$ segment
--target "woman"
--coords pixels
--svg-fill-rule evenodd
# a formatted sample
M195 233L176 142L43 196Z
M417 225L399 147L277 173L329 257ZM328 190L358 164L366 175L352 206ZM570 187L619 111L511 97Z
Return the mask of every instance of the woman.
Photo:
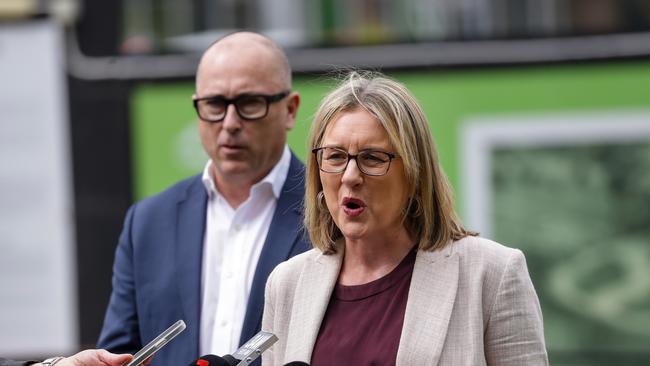
M278 266L268 279L262 328L279 336L279 342L263 355L263 365L283 365L293 360L318 365L547 365L540 306L521 252L478 237L464 228L454 212L451 189L440 167L427 121L415 99L400 83L378 75L353 74L323 100L312 124L309 141L314 153L308 158L305 204L305 225L315 248Z

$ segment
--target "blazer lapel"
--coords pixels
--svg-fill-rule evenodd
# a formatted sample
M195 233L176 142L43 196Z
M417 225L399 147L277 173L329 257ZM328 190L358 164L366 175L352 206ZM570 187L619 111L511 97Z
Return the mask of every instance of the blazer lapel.
M437 365L445 340L458 286L459 257L453 254L450 246L439 251L431 252L419 251L417 256L409 291L408 299L397 357L397 365Z
M175 244L176 271L178 288L183 311L183 318L187 325L186 338L193 348L189 351L195 359L198 354L199 334L200 295L203 237L205 229L205 217L207 201L207 194L199 176L188 188L186 196L181 198L178 203L177 229Z
M337 281L342 262L343 251L339 250L335 255L319 255L312 263L308 263L301 274L296 288L289 329L287 333L287 341L285 358L282 363L297 361L310 362L314 345L334 287Z
M301 230L302 218L302 203L304 192L304 165L292 154L291 162L287 177L277 204L257 266L251 288L245 317L240 339L240 345L254 336L261 326L264 303L264 291L267 279L272 270L280 263L288 259L292 256L307 250L307 245L303 245L299 248L295 247L299 241L299 236L303 235Z

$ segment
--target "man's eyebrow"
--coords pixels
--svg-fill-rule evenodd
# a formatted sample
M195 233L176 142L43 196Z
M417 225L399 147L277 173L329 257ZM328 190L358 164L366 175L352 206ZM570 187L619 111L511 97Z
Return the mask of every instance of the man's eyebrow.
M197 98L198 99L217 99L230 100L234 100L242 97L259 96L268 95L263 93L257 92L244 92L246 93L241 93L236 95L232 98L227 98L225 95L221 94L215 94Z

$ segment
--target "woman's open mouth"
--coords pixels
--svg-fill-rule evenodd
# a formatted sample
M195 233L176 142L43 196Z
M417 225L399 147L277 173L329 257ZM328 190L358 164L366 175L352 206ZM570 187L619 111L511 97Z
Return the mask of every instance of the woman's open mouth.
M349 216L354 217L361 215L365 209L366 205L365 202L359 199L350 197L345 197L342 202L342 205L344 213Z

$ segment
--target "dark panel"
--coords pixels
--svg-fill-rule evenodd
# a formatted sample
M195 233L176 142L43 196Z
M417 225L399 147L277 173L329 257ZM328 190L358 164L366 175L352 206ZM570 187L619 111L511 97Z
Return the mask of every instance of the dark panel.
M75 26L80 49L87 56L112 56L118 54L122 23L121 19L122 15L122 1L106 1L86 0L82 2L82 9L79 20Z
M85 347L94 346L98 336L111 288L112 261L124 215L132 199L129 139L129 117L128 102L130 86L124 82L110 81L106 82L90 82L69 78L74 181L78 274L78 299L80 326L80 342Z

